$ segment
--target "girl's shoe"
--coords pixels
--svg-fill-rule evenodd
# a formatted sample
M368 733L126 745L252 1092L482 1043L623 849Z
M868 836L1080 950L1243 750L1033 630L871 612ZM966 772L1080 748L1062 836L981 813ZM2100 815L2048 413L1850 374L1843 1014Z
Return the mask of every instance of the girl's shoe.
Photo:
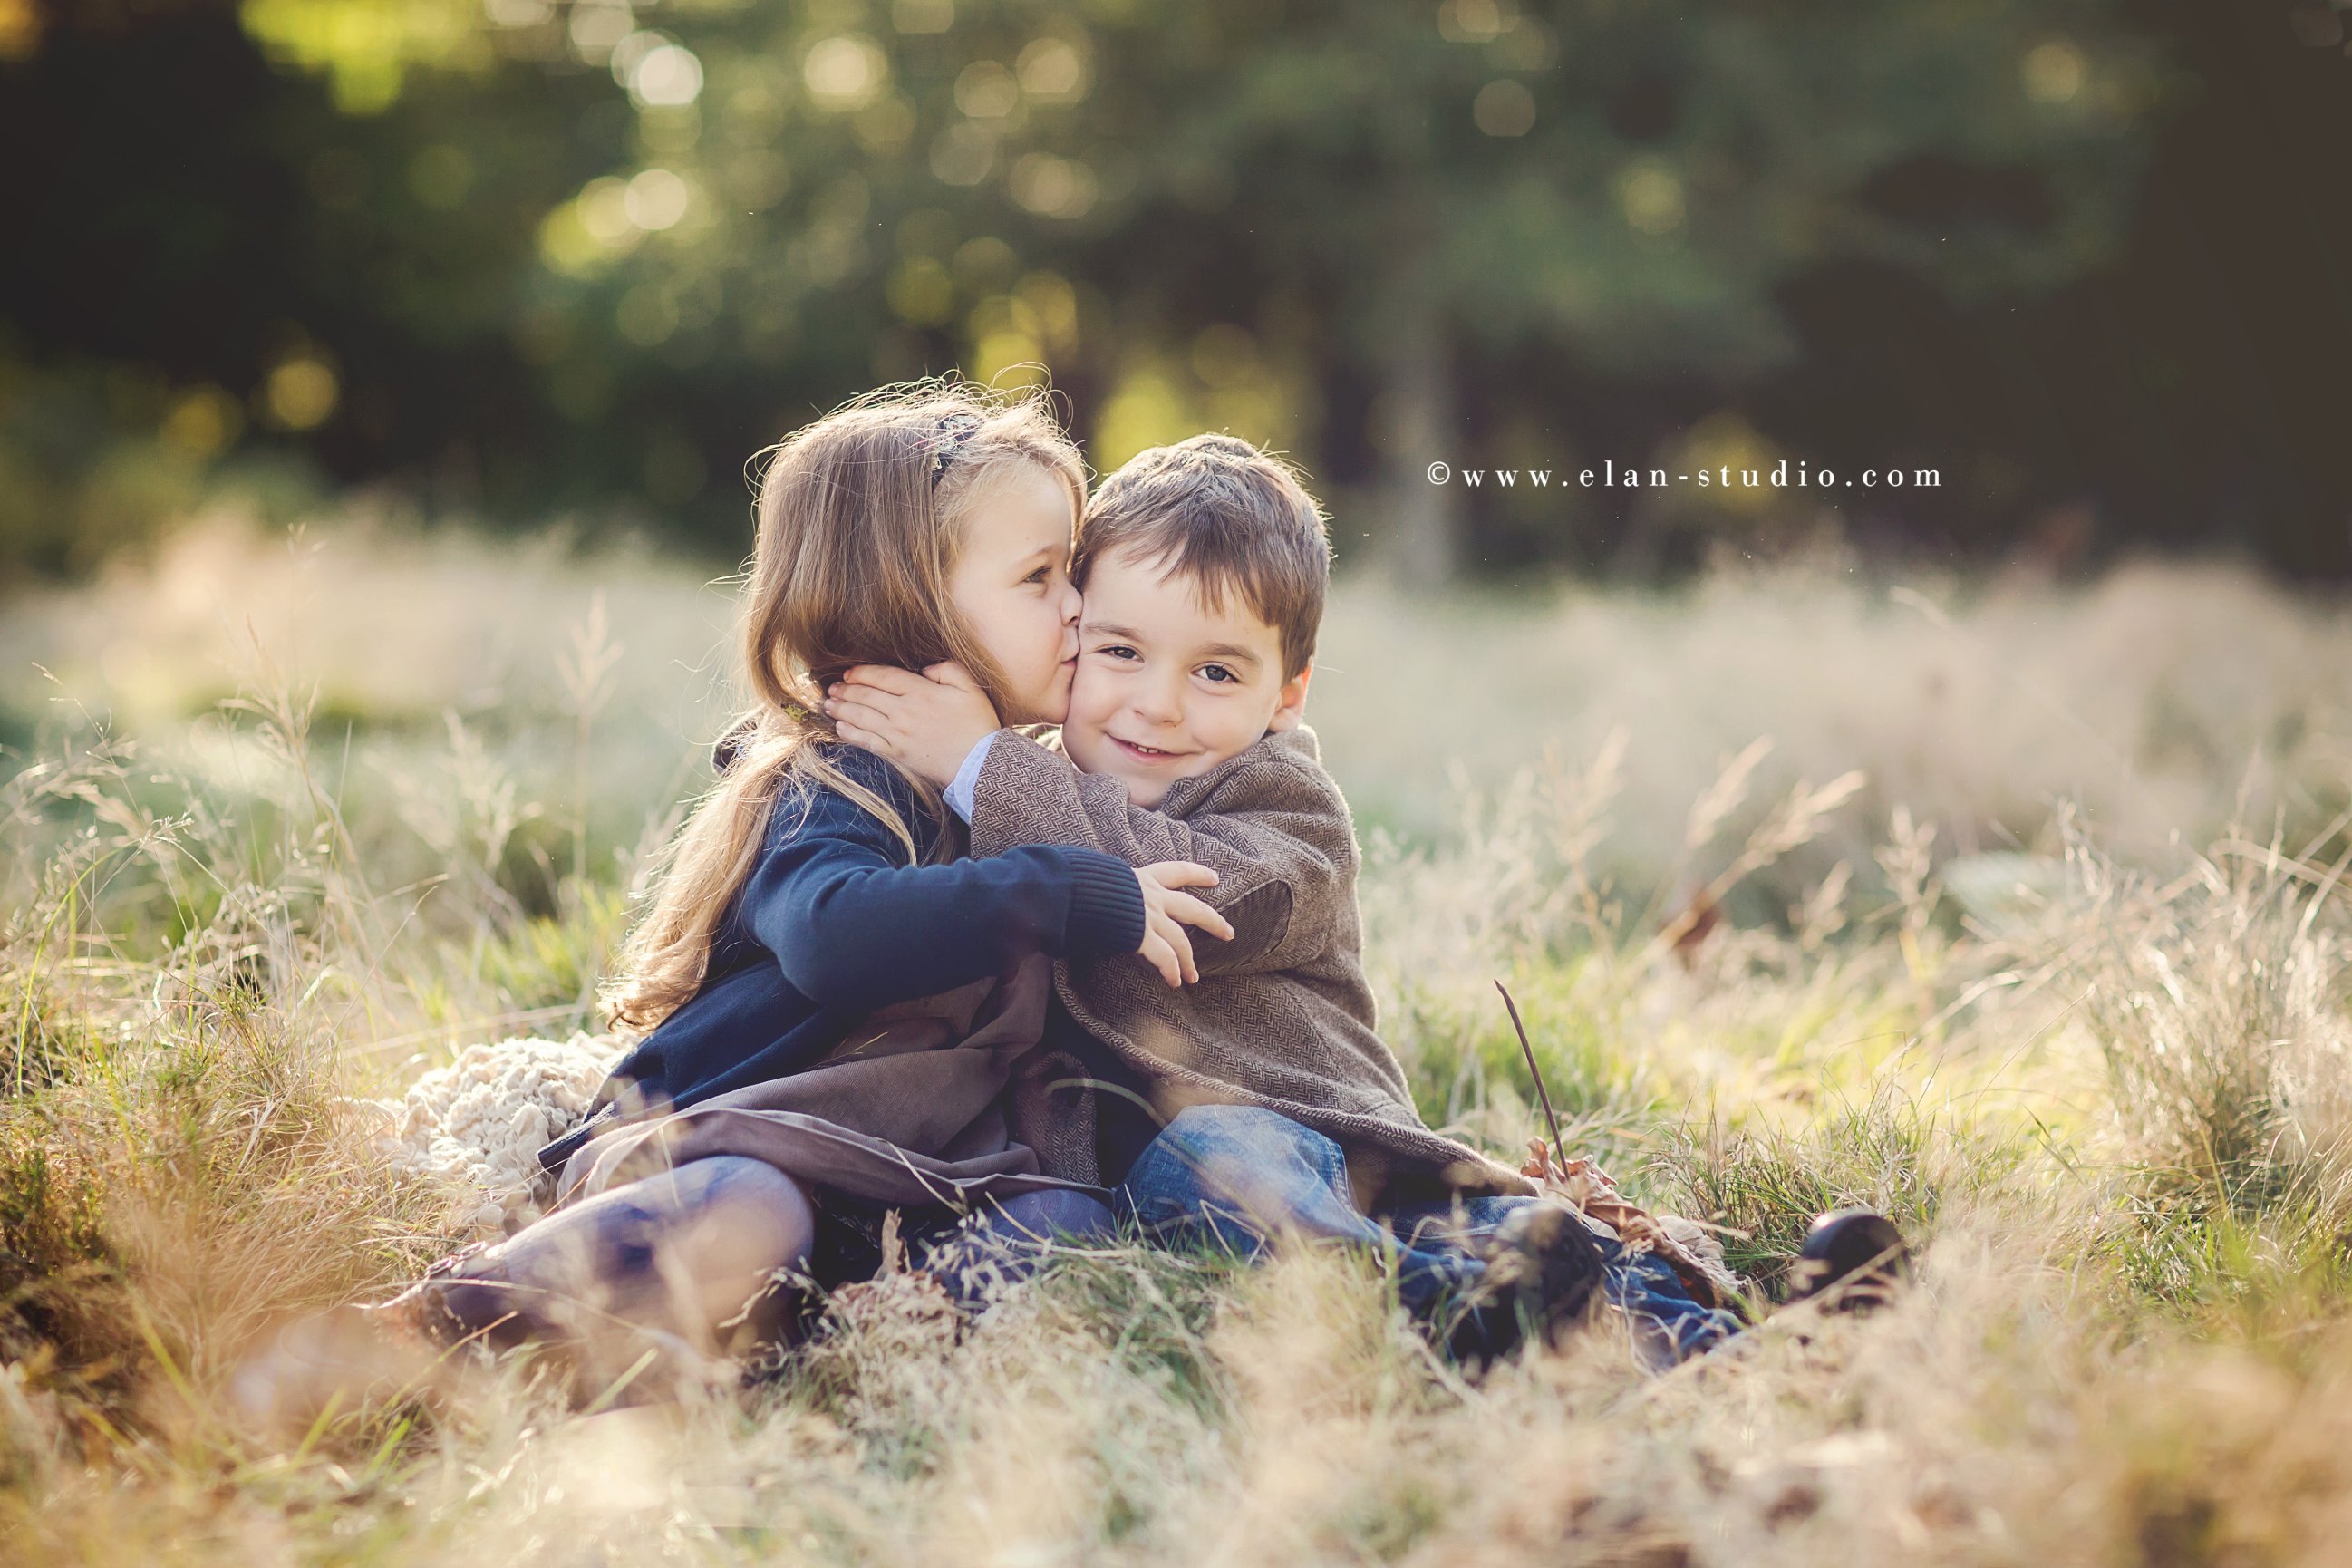
M281 1326L232 1373L228 1392L231 1402L248 1420L280 1432L305 1432L332 1404L338 1411L352 1411L368 1401L432 1395L446 1391L456 1370L454 1360L470 1351L467 1328L452 1314L435 1282L481 1247L478 1243L432 1265L424 1279L381 1304L347 1304L310 1314Z
M232 1374L228 1393L233 1405L252 1422L282 1432L304 1432L332 1406L347 1413L373 1401L425 1395L440 1390L449 1352L414 1305L398 1301L381 1306L345 1305L313 1313L281 1327Z
M1788 1302L1819 1299L1826 1310L1865 1312L1887 1304L1911 1273L1909 1250L1899 1230L1885 1214L1864 1208L1848 1208L1822 1215L1814 1221L1790 1272L1792 1284Z

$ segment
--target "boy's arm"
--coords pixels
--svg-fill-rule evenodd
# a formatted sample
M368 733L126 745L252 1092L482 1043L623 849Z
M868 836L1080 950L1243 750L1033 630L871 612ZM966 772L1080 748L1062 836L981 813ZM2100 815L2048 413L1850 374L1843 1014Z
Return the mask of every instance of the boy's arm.
M1136 807L1119 780L1082 773L1060 753L1009 731L993 737L979 772L971 816L972 854L987 858L1044 844L1079 845L1139 867L1167 859L1192 860L1219 873L1217 885L1195 892L1235 928L1231 941L1195 940L1193 952L1202 974L1252 973L1294 967L1326 945L1339 900L1353 900L1356 849L1344 800L1320 766L1255 747L1179 816Z

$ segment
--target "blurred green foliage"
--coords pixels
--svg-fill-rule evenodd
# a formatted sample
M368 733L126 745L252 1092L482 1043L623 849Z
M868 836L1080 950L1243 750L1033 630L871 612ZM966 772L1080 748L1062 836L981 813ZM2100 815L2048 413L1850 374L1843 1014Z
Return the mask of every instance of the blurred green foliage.
M1379 534L1406 567L1442 575L1476 556L1590 554L1627 528L1759 529L1785 496L1656 505L1591 493L1487 500L1423 480L1429 462L1739 461L1822 441L1851 410L1779 437L1751 393L1804 354L1790 293L1840 266L1899 279L1940 311L2008 310L2114 262L2178 68L2116 0L1664 8L1613 0L94 0L0 3L0 132L58 153L14 170L32 243L10 246L0 338L0 570L77 571L221 483L384 482L436 511L642 524L721 552L740 547L743 459L800 421L872 384L959 367L984 378L1051 374L1098 465L1207 425L1282 445L1353 502L1342 537ZM1922 409L1879 461L1935 460L1939 442L1999 445ZM2030 482L1990 499L2011 525L2036 496Z

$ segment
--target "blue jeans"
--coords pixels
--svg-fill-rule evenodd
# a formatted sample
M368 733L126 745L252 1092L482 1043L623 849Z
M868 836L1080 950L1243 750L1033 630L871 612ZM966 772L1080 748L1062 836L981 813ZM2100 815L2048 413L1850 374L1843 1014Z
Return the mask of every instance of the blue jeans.
M1246 1258L1260 1257L1283 1235L1359 1243L1391 1259L1400 1299L1418 1318L1444 1331L1448 1349L1458 1355L1494 1356L1510 1349L1521 1331L1515 1314L1503 1308L1468 1309L1463 1299L1484 1275L1486 1264L1471 1248L1532 1197L1486 1196L1448 1203L1403 1205L1382 1215L1385 1226L1360 1213L1350 1197L1342 1150L1327 1136L1271 1110L1248 1106L1201 1105L1183 1110L1141 1153L1117 1195L1120 1211L1162 1243L1215 1245ZM1604 1257L1604 1296L1633 1322L1643 1352L1654 1365L1668 1365L1710 1348L1740 1327L1733 1314L1699 1306L1663 1259L1596 1237Z

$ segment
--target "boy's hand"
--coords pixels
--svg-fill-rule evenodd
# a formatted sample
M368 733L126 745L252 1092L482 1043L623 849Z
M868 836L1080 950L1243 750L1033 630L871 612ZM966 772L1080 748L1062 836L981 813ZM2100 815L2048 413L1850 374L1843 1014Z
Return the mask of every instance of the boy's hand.
M904 766L936 787L945 788L977 742L1001 727L996 710L972 677L958 664L951 661L933 665L919 674L892 666L859 665L829 688L822 706L844 739Z
M1171 860L1139 868L1136 873L1145 900L1147 931L1137 952L1157 969L1172 988L1200 979L1185 925L1194 926L1223 940L1231 940L1234 930L1223 917L1181 888L1215 886L1220 877L1213 868L1192 862Z

